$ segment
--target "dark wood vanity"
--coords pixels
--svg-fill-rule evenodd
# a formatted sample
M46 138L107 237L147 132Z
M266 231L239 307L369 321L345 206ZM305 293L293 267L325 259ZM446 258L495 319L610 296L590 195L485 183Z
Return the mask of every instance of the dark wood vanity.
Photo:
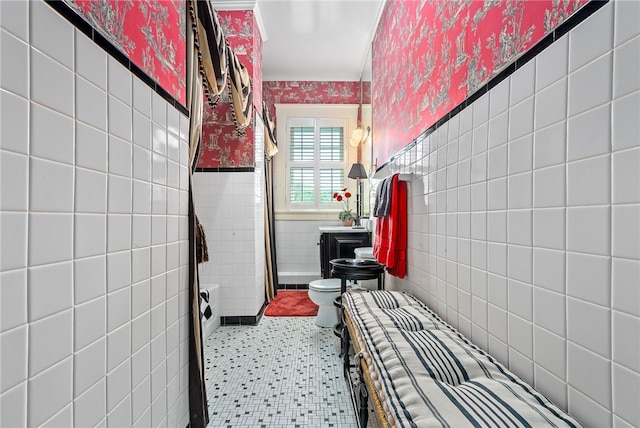
M344 258L355 258L355 249L362 247L371 247L371 235L368 229L337 226L319 227L320 235L320 240L318 244L320 248L320 265L322 278L331 278L331 272L332 268L329 261L333 259Z

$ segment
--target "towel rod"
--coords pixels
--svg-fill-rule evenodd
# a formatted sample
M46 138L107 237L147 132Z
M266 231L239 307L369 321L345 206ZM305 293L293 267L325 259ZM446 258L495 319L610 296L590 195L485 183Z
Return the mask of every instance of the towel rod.
M414 179L415 175L414 173L400 173L399 176L399 180L402 181L411 181ZM374 179L379 179L381 180L387 177L388 177L388 175L384 177L377 177L374 175L369 178Z

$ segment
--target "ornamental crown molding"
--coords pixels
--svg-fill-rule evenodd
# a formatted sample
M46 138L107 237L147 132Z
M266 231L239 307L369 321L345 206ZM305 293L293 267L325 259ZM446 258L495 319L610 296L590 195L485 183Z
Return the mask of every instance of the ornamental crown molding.
M212 0L211 2L215 10L224 11L247 10L253 11L260 34L263 42L267 40L267 35L261 15L259 6L256 0Z

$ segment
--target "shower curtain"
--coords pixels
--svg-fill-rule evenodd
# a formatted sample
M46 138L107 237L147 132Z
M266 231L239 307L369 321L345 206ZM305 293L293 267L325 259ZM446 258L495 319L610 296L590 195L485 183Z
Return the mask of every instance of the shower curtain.
M264 210L265 222L265 252L266 256L265 269L265 287L267 302L270 302L277 294L278 279L275 234L274 203L273 202L273 165L272 158L278 152L277 143L274 136L275 132L274 124L269 116L269 110L263 100L263 107L262 105L264 128L265 183L264 194L265 206Z
M188 14L189 26L193 31L187 31L187 101L190 113L189 158L190 163L189 210L188 232L189 236L189 299L190 303L189 368L189 410L191 427L206 427L209 421L206 387L204 375L204 367L202 329L200 317L200 300L198 270L196 256L196 224L192 190L193 186L192 177L193 168L197 161L197 155L200 141L203 109L203 83L198 64L198 49L195 43L194 25L197 21L197 12L193 4L189 2L190 13Z
M197 221L193 199L193 185L192 174L196 167L201 139L203 112L206 92L206 102L214 107L226 85L229 59L228 46L215 12L209 1L187 0L188 8L187 55L187 102L190 112L189 153L190 168L189 207L189 284L190 320L189 359L189 389L190 427L197 428L206 426L209 421L206 386L204 374L204 365L198 270L197 246L205 247L204 236L200 234L200 241L196 238Z
M206 386L204 375L204 365L197 252L197 244L203 244L204 235L200 234L200 242L196 237L197 222L193 200L193 184L192 175L197 164L202 131L203 112L206 92L206 101L214 108L227 82L233 106L232 113L236 123L236 130L241 134L250 123L253 95L249 75L245 66L241 64L234 52L230 49L215 12L210 1L187 0L188 13L187 50L187 102L190 112L189 155L190 166L189 209L189 290L190 313L189 366L189 389L190 427L194 428L205 427L209 421Z
M277 294L277 269L275 247L274 225L273 216L273 205L272 200L273 196L272 173L272 160L265 158L265 181L264 196L265 204L264 208L265 234L265 253L266 257L265 264L265 289L267 302L270 302Z

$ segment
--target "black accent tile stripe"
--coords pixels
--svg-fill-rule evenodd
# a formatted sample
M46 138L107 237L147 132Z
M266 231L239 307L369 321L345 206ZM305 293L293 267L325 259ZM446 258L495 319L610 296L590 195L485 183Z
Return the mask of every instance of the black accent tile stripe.
M255 167L197 167L194 172L214 172L218 173L223 172L255 172Z
M278 290L307 290L309 289L309 285L308 283L306 284L278 284Z
M518 58L516 60L515 65L516 69L520 68L529 61L533 59L545 49L551 45L555 41L551 35L551 34L542 39L523 54Z
M516 62L513 62L502 69L500 72L487 82L486 87L487 85L487 92L494 88L508 77L513 74L516 70Z
M553 31L553 41L557 40L578 25L592 14L609 2L609 0L591 0L568 19L566 20Z
M131 72L139 78L170 104L183 114L188 117L189 113L188 109L150 77L138 66L134 63L120 50L114 45L96 29L95 29L81 16L62 0L43 0L50 6L66 19L80 31L88 37Z
M220 316L220 326L243 325L257 325L262 317L265 309L266 309L266 303L263 304L258 314L254 316Z
M470 105L482 96L488 93L488 86L486 85L477 90L466 99L466 106Z
M260 322L260 318L262 318L262 314L251 317L252 316L240 316L220 317L220 325L256 325Z
M554 42L574 28L607 3L610 0L591 0L566 20L550 33L539 41L527 51L489 80L485 84L470 95L462 102L446 114L414 140L395 154L388 160L376 168L374 174L382 170L409 150L416 142L421 141L437 129L444 125L453 117L469 106L475 101L534 58Z

